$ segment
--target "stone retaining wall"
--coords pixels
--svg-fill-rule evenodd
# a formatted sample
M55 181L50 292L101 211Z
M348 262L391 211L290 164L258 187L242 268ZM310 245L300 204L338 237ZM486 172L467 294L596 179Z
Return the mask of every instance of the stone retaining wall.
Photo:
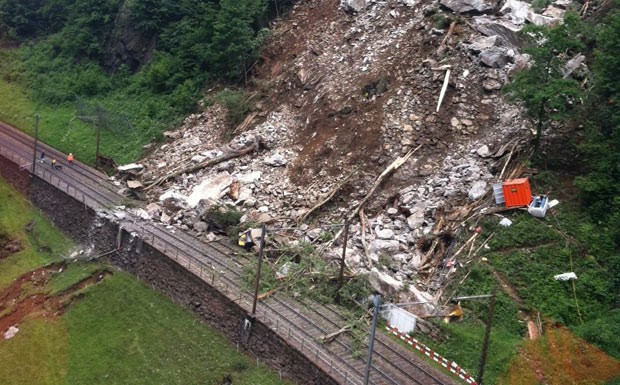
M120 249L108 258L112 263L162 292L178 304L190 310L199 317L221 332L234 344L238 343L246 313L241 307L153 247L124 230L120 230ZM97 215L95 211L37 177L32 177L28 171L20 170L18 166L0 155L0 175L26 196L53 222L55 226L84 247L91 248L95 254L102 254L117 248L119 228L117 224ZM269 366L283 377L299 384L338 384L330 376L315 366L304 356L278 336L268 327L257 321L252 328L252 333L247 345L247 353Z

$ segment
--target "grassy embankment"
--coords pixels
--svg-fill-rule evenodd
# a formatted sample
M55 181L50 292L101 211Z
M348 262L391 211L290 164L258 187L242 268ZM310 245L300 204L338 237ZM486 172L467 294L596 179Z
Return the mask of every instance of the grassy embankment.
M92 119L100 117L112 120L113 129L101 129L100 154L111 157L119 164L135 161L143 154L143 146L160 138L163 131L172 127L181 119L182 114L161 97L145 90L130 88L131 84L139 82L138 76L121 75L111 76L89 67L74 66L48 56L45 49L34 47L0 51L0 119L32 135L35 127L35 113L39 114L39 138L44 142L66 153L71 152L82 161L93 165L96 151L96 129ZM108 84L100 94L80 98L90 114L100 111L101 115L87 115L89 119L85 122L77 118L79 114L75 100L75 82L87 84L102 82ZM38 66L33 62L44 62L53 68ZM45 101L51 98L59 99L54 102ZM102 107L97 111L96 106Z
M162 295L153 291L129 275L118 271L98 282L76 292L73 301L64 313L55 316L48 314L42 309L30 313L18 324L19 332L10 340L0 340L0 377L5 385L72 384L219 384L229 377L236 384L281 384L276 375L238 352L219 334ZM15 191L0 180L0 232L4 239L18 239L22 247L21 251L0 260L0 293L21 276L39 267L63 260L72 244L42 217ZM81 262L68 262L62 273L55 273L41 286L33 282L24 284L18 300L36 294L48 296L67 292L75 284L100 269L111 269L103 265ZM34 222L33 230L27 233L24 229L29 222ZM0 313L1 318L10 311L10 307Z

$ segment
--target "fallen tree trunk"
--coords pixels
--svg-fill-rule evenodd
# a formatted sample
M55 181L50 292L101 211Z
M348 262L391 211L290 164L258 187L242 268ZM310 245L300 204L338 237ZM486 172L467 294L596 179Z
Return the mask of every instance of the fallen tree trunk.
M332 333L327 334L323 336L320 338L322 343L327 343L331 342L340 335L346 332L347 332L351 329L351 325L347 325Z
M361 241L364 251L365 255L367 259L368 267L371 268L373 266L369 251L367 246L365 233L366 231L367 218L366 217L363 208L359 210L359 214L361 229Z
M215 158L206 160L195 165L189 166L167 174L151 182L147 182L144 190L147 190L153 187L161 184L184 173L191 173L204 168L213 166L222 162L245 155L254 151L258 151L262 142L261 138L257 136L251 144L243 148L231 150Z
M405 156L399 157L390 164L377 178L373 186L370 190L358 205L348 215L348 221L351 222L352 220L364 206L371 197L375 192L379 186L383 183L388 176L408 160L423 144L419 144L416 148L409 151ZM343 230L341 229L335 236L331 243L332 244L336 242L342 234Z
M313 207L307 212L301 216L299 222L303 222L306 219L315 211L330 201L351 178L359 169L356 168L343 180L338 184L326 198L317 204Z

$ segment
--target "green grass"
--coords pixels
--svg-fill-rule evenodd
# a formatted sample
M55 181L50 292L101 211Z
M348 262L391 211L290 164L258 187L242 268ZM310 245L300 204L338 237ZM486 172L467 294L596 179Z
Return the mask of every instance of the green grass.
M15 83L10 84L0 80L0 94L8 96L0 98L0 119L33 136L35 132L35 114L39 113L39 124L38 134L40 140L65 153L72 152L77 159L90 164L94 163L96 148L96 128L90 123L85 123L75 118L76 110L75 103L65 103L53 106L35 103L25 90ZM112 157L120 163L128 162L136 159L142 154L142 146L156 137L155 133L148 132L140 137L138 130L130 130L122 135L111 131L101 130L100 147L100 154ZM138 102L127 100L129 109Z
M65 323L61 319L54 320L30 317L18 326L20 330L12 339L0 341L0 376L3 385L16 385L63 384L66 375L67 349L67 331Z
M240 385L284 385L275 374L236 350L225 337L191 314L129 275L101 263L68 262L62 273L55 273L43 288L35 291L50 294L62 292L99 269L106 268L114 273L95 285L83 289L78 300L71 305L65 314L58 318L29 315L18 326L20 330L14 338L0 341L0 383L9 385L130 384L220 384L227 378ZM28 271L61 259L72 244L47 222L15 191L0 180L0 230L4 235L21 239L25 247L22 251L0 261L0 290ZM35 285L23 285L22 297L34 294ZM24 229L31 220L35 222L34 231L28 234Z
M432 339L423 334L415 334L414 337L447 359L455 362L462 367L473 377L477 376L479 367L482 345L484 339L485 325L482 320L477 319L470 313L466 313L464 320L458 323L446 324L440 321L436 323L440 330L443 337L439 339ZM517 351L523 340L519 335L505 329L494 317L488 351L484 377L484 383L494 384L508 368L512 359L516 355ZM420 352L420 356L427 357Z
M280 382L262 366L258 368L247 358L238 354L222 335L214 331L188 313L181 311L166 298L143 285L124 273L116 273L87 292L85 298L74 306L65 316L69 332L69 363L66 384L219 384L229 375L235 384L275 384Z
M18 239L22 246L22 251L0 260L0 289L4 288L21 275L31 270L54 261L58 261L71 245L70 241L59 232L35 210L31 207L30 203L22 197L11 187L0 179L0 233L11 239ZM25 232L25 227L31 222L34 223L31 233Z
M535 218L526 213L519 212L507 214L514 223L509 227L498 226L499 219L495 217L485 217L481 224L483 232L477 241L477 247L492 233L496 233L488 243L489 250L481 249L477 259L466 269L459 269L460 277L453 278L453 282L459 282L465 278L462 284L455 284L447 290L453 296L461 296L487 294L499 283L492 272L502 276L509 282L523 303L522 310L534 317L539 313L543 321L558 322L568 326L576 333L613 356L617 357L620 344L620 332L618 328L620 313L611 311L614 305L611 283L605 265L614 253L603 231L587 221L571 205L560 205L551 210L545 219ZM475 301L461 301L465 314L463 322L446 325L438 322L443 338L434 340L419 334L414 335L445 357L455 361L473 375L477 374L481 346L484 334L484 321L487 317L488 300ZM496 383L507 368L527 333L525 322L520 321L518 304L504 290L498 290L492 326L491 342L485 376L485 383ZM573 282L555 281L554 275L570 271L576 272L578 279ZM480 257L485 257L488 262L481 262ZM464 274L471 269L466 279Z
M78 261L67 265L61 272L53 275L47 285L47 295L53 295L63 291L84 279L90 276L96 271L102 269L101 265L95 263L81 262Z

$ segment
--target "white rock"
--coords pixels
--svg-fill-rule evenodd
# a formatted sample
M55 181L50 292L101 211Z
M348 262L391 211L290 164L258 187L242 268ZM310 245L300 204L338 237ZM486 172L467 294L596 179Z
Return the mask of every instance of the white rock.
M407 218L407 224L409 228L409 229L414 230L420 227L424 224L424 213L425 209L424 207L420 205L416 205L411 211L412 211L411 215Z
M492 36L482 36L476 39L470 44L466 47L470 50L477 53L490 48L498 44L498 38L497 34Z
M187 198L183 195L173 190L169 190L164 193L165 194L160 195L159 199L160 201L164 201L168 199L172 199L181 201L185 201Z
M288 162L285 157L281 154L280 153L276 153L264 159L265 164L275 167L280 167L285 166Z
M160 217L160 221L165 224L170 224L171 220L171 217L164 212L163 211Z
M15 326L10 326L6 332L4 334L4 339L10 339L14 337L19 331L19 329Z
M117 167L117 170L120 172L129 172L127 171L137 172L141 171L144 167L142 164L130 163L132 164L122 165Z
M253 171L248 173L240 174L236 175L236 178L242 183L248 184L253 183L261 179L262 173L261 171Z
M394 231L390 229L383 229L377 232L377 234L378 238L381 239L386 240L393 239L394 237Z
M228 188L233 181L233 178L226 172L220 174L204 180L199 185L195 187L190 195L187 199L187 204L191 207L196 207L201 200L217 200L227 194Z
M513 222L510 219L506 218L502 218L504 219L500 220L499 225L504 226L502 227L507 227L511 226Z
M191 160L194 163L200 163L207 159L205 158L207 157L197 154L192 157Z
M483 197L486 193L487 187L487 183L484 181L475 181L468 193L468 198L472 201L478 200L479 199Z
M396 240L392 240L376 239L371 242L369 249L370 252L376 254L396 252L400 249L400 243Z
M367 0L341 0L341 7L342 7L347 10L353 12L358 13L365 9L368 5L368 4Z
M147 205L146 208L147 213L151 216L156 216L154 215L158 214L161 209L161 207L159 204L152 202Z
M151 219L151 216L145 209L139 208L138 209L132 210L131 211L134 215L144 220L148 220Z
M482 157L488 157L489 155L489 149L487 145L483 145L476 150L477 154Z
M519 25L525 23L529 14L532 10L531 5L526 2L521 1L517 0L505 0L504 4L500 10L500 13L503 14L506 19L511 21L514 23Z
M397 280L386 273L378 271L376 268L373 268L370 273L368 277L369 281L371 285L375 290L383 295L392 295L403 289L404 283Z

